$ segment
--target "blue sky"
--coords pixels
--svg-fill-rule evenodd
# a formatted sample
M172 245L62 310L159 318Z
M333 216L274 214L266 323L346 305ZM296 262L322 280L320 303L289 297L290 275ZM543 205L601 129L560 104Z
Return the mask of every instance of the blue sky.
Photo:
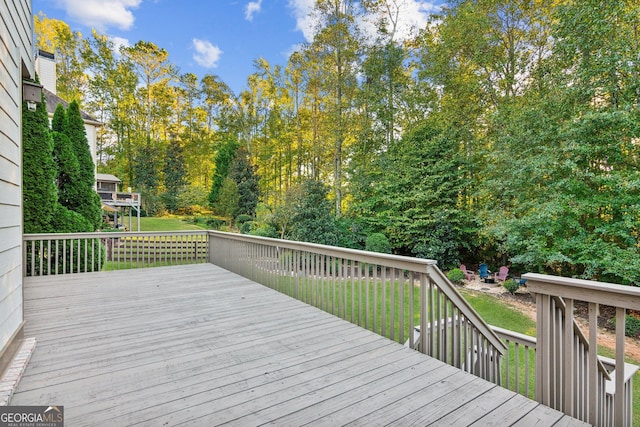
M253 60L263 57L272 65L285 65L290 54L301 44L313 38L313 18L310 13L315 0L32 0L34 13L44 12L47 17L63 20L71 26L72 30L79 31L88 36L93 28L110 37L116 42L131 45L140 40L152 42L169 51L170 61L179 67L181 73L191 72L202 78L206 74L217 74L237 94L245 88L247 76L254 71ZM434 2L421 0L388 0L388 3L400 6L401 18L408 30L424 24L428 15L435 10Z

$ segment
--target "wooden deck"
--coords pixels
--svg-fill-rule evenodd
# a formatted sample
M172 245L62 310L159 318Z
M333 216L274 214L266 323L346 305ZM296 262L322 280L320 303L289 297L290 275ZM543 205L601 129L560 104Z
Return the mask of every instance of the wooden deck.
M244 426L267 424L292 426L307 425L473 425L580 425L584 424L505 389L468 374L335 317L210 264L191 265L25 279L26 336L37 338L37 348L10 405L64 405L67 426L143 425L148 426L199 425L207 426L225 424Z

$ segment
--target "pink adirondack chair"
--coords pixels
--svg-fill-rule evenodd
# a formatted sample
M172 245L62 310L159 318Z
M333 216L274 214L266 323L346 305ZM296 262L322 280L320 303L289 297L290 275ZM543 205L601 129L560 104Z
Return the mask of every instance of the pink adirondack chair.
M473 272L467 271L466 266L463 264L460 265L460 270L464 273L465 277L466 280L470 281L475 279L475 273Z
M497 272L494 277L496 281L505 281L508 275L508 271L509 271L508 267L504 266L500 267L498 274Z

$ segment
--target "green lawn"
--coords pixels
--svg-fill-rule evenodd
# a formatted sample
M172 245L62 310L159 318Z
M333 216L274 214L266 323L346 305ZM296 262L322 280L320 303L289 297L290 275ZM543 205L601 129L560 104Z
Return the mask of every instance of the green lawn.
M168 231L197 230L203 230L204 228L194 224L190 223L179 217L140 217L141 225L141 231L145 232Z

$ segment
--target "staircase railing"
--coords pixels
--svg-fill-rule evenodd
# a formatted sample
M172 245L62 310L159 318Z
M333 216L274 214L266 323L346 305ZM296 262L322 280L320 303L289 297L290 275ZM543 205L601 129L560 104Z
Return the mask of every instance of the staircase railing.
M536 400L564 413L595 425L630 426L632 421L631 388L631 378L638 368L624 363L626 309L640 310L640 288L576 279L530 273L523 276L526 280L529 291L535 294L537 310L536 389ZM598 326L598 312L601 305L615 307L615 360L606 367L597 353ZM588 333L586 337L578 326L574 314L577 301L586 303L588 311Z

